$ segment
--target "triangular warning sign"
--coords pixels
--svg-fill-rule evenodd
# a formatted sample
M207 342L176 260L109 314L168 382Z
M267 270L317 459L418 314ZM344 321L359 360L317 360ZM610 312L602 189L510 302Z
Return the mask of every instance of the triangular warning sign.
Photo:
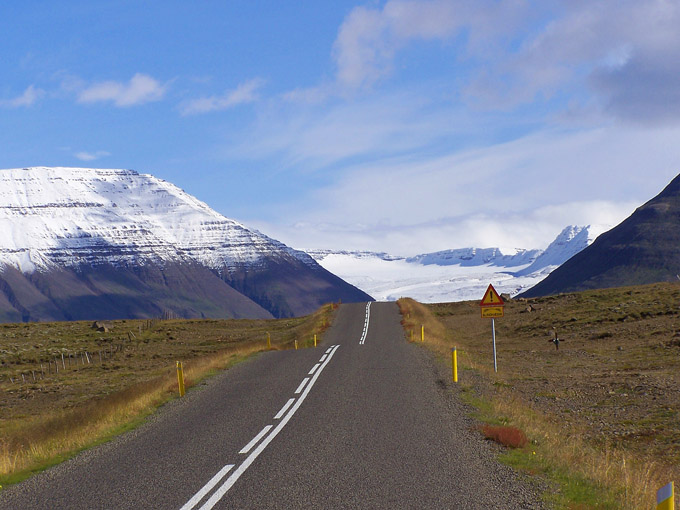
M479 306L504 306L504 302L500 296L491 284L490 284L486 291L482 300Z

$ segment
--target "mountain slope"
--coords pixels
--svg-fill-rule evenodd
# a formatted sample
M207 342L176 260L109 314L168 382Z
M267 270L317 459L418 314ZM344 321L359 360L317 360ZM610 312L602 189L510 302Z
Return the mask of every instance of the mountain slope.
M528 297L539 296L592 289L644 284L665 281L675 281L680 273L680 199L680 176L678 176L658 195L639 208L628 218L611 230L601 235L588 247L574 256L553 272L544 280L521 295Z
M0 171L0 318L30 320L55 320L81 318L154 317L166 312L182 317L263 317L301 315L312 311L325 301L369 301L369 296L324 270L310 257L222 215L170 183L129 170L113 170L41 167Z

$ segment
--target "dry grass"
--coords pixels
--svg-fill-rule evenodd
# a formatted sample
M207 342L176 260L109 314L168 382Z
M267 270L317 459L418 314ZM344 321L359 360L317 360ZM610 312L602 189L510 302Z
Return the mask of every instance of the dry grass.
M183 359L186 389L206 377L266 348L266 333L271 333L272 349L291 349L296 339L300 347L312 347L315 333L319 338L332 321L335 305L329 305L304 318L268 321L166 321L151 323L144 321L116 321L112 329L133 329L142 340L137 346L127 345L117 357L105 361L78 366L27 384L18 382L18 374L34 370L35 360L31 354L18 356L5 349L0 372L6 412L0 420L0 485L16 482L87 447L107 439L139 422L163 403L177 395L178 385L174 359ZM63 323L59 324L0 325L0 338L10 336L16 347L22 338L29 345L47 331L54 344L50 356L58 349L90 348L93 353L100 337L89 329L89 323ZM111 371L125 370L123 377L110 377ZM20 339L16 334L17 328L26 334ZM85 385L87 389L85 395L77 395ZM8 380L13 375L16 382Z
M625 289L614 289L508 303L505 317L496 320L499 373L494 373L489 319L481 319L477 302L424 305L408 300L400 300L405 330L426 324L426 345L449 359L450 347L457 346L462 394L481 408L483 419L497 424L514 426L526 432L532 443L531 454L522 462L527 470L545 473L566 472L599 488L603 497L617 500L613 505L580 503L583 508L648 508L653 505L655 490L669 482L680 478L680 371L678 309L680 288L672 283ZM558 352L550 340L554 328L563 341ZM534 311L525 311L530 304Z
M443 351L449 348L448 333L445 326L434 316L427 306L409 298L403 298L397 301L402 317L402 325L414 342L421 342L423 337L422 333L424 328L424 339L428 346L432 347L436 347Z

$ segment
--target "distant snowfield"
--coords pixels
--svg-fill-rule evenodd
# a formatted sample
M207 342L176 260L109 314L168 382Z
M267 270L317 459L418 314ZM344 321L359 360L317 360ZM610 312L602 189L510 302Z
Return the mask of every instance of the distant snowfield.
M468 267L457 265L423 265L419 263L408 262L404 259L396 260L385 260L379 257L366 256L359 258L344 254L331 254L317 261L326 269L366 292L379 301L393 301L403 297L410 297L424 303L449 302L481 299L489 284L493 284L498 292L514 295L534 285L547 276L554 267L550 267L538 273L517 277L499 267L490 264ZM520 271L530 265L513 267L513 271Z
M481 299L490 283L499 292L514 296L535 285L571 257L592 243L599 234L609 229L607 225L567 226L545 250L516 250L511 254L503 254L499 248L465 248L420 255L409 258L392 256L384 253L360 252L309 251L310 255L323 267L380 301L393 301L403 297L410 297L424 303L449 302Z

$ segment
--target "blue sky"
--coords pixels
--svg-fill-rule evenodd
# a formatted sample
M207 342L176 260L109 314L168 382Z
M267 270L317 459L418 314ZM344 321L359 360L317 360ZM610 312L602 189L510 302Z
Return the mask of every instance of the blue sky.
M370 249L407 255L463 246L544 247L568 224L617 223L658 192L680 171L680 2L676 0L619 0L587 1L461 0L334 2L208 1L26 1L0 5L0 168L46 165L133 169L171 181L224 214L297 248Z

